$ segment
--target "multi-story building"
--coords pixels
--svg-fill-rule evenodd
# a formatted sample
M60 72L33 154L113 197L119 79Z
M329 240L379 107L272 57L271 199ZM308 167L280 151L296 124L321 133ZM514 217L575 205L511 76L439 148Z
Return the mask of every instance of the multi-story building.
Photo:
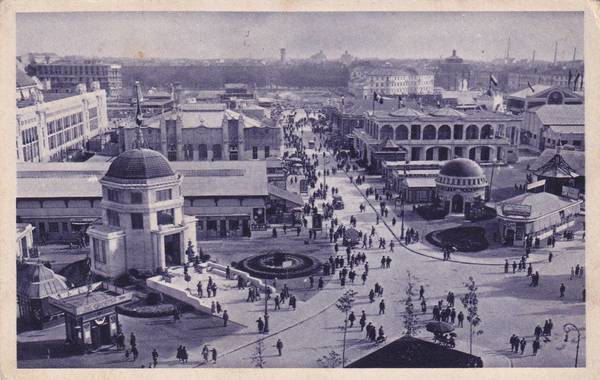
M44 101L43 92L36 92L30 102L17 108L16 121L17 134L16 143L17 161L34 162L59 161L67 159L74 151L84 149L89 139L97 135L108 127L108 121L106 103L106 92L98 86L98 82L93 82L90 91L86 92L83 85L78 87L80 93L53 100Z
M177 110L161 114L143 121L142 131L144 135L144 139L152 149L159 151L171 161L182 161L257 160L280 155L283 142L282 129L269 119L257 120L228 109L224 104L191 103L180 105ZM136 129L133 123L123 125L118 129L123 151L131 147L136 137Z
M356 97L362 99L366 99L372 96L374 92L383 95L397 96L398 95L428 95L433 94L434 86L434 77L432 73L425 71L420 71L410 68L403 68L403 69L383 67L384 68L371 68L363 66L358 66L352 71L348 87L350 92Z
M385 141L393 142L399 149L405 151L404 159L411 161L432 160L444 161L462 157L483 163L500 163L513 162L518 158L517 143L522 121L520 116L484 111L461 112L450 108L440 108L426 113L408 107L393 111L380 111L370 112L365 116L364 129L353 129L354 148L371 168L377 171L381 169L381 159L387 154L380 154Z
M521 71L509 72L508 75L508 90L512 91L528 87L528 84L534 85L557 86L581 92L585 90L584 83L584 74L583 67L571 69L571 78L569 81L569 70L561 68L553 68L544 70L533 69Z
M463 59L456 55L456 50L453 50L452 55L439 63L437 71L435 73L435 85L441 87L446 90L458 90L462 87L465 80L468 84L471 80L471 69L469 64L464 63Z
M47 63L32 63L31 66L35 76L44 82L49 81L50 87L46 91L57 92L76 92L75 87L79 84L84 82L89 88L92 82L100 82L100 88L106 90L108 99L115 99L119 96L122 86L121 65L117 64L107 63L95 60L72 61L66 60L58 60L58 61Z
M168 162L157 152L145 149L133 154L130 150L111 162L23 163L17 163L17 223L32 223L34 241L63 242L78 240L87 229L104 218L109 225L129 226L135 220L126 213L153 211L155 215L136 216L136 223L154 227L161 224L157 218L169 218L170 212L158 216L157 209L171 210L176 202L179 212L194 216L197 240L249 236L253 225L265 225L270 210L282 202L298 207L303 204L298 194L291 193L282 188L285 178L280 162L273 160L239 161L187 161ZM176 173L181 188L165 192L168 187L159 173ZM151 186L160 185L155 194L140 194ZM111 177L110 190L105 187L107 177ZM113 209L122 215L111 213L106 209ZM150 210L148 202L155 202ZM147 181L148 176L157 177ZM187 238L180 243L188 243ZM146 184L138 183L142 179ZM140 192L136 196L132 191ZM105 225L98 228L109 228Z
M509 112L516 113L521 113L531 109L539 107L546 104L584 104L584 99L583 95L564 87L537 84L530 87L526 85L522 90L516 92L506 96L506 107Z
M585 112L583 104L547 104L531 109L524 113L523 126L523 130L520 137L520 143L527 145L535 150L543 151L549 148L554 148L558 145L571 145L577 150L584 150L585 146Z

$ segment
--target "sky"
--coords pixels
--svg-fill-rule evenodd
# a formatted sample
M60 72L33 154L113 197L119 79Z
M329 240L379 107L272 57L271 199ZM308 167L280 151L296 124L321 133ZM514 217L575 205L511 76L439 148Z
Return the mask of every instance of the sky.
M505 56L510 36L510 57L530 59L535 48L537 60L553 61L555 42L558 42L558 60L570 60L573 55L573 48L577 48L577 59L583 59L583 12L544 12L412 13L408 12L284 13L185 12L131 12L123 13L102 13L17 13L17 54L32 52L53 52L60 55L207 59L224 58L279 58L279 48L286 48L288 58L306 58L322 49L329 59L339 58L345 50L358 58L437 58L449 56L454 48L458 55L465 59L486 61Z

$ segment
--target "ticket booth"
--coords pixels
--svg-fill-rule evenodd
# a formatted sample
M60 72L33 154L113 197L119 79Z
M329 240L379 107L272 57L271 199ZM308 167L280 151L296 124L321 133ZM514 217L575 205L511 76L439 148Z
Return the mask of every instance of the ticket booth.
M132 301L132 293L104 282L98 282L93 284L72 289L53 295L50 299L49 303L64 312L66 339L72 346L82 349L95 348L105 345L112 344L112 338L118 333L118 314L115 306Z

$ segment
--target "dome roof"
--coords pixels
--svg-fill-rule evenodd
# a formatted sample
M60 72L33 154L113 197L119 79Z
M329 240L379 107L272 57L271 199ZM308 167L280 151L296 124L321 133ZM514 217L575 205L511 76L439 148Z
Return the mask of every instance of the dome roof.
M149 149L134 148L121 153L111 164L105 176L110 180L127 180L127 182L137 182L155 178L175 176L175 174L166 158L159 152Z
M68 289L65 279L63 277L56 274L50 269L39 263L27 263L19 266L17 273L17 291L19 295L34 299L42 299L62 291Z
M474 161L469 159L463 158L458 158L449 161L443 165L439 173L441 175L452 177L485 177L484 173L480 166Z

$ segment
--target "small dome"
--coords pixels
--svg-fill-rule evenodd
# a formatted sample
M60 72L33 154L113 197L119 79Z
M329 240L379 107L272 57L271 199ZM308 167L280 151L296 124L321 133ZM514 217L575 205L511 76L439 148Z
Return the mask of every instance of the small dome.
M441 175L452 177L485 177L484 173L480 166L474 161L469 159L463 158L458 158L449 161L443 165L439 173Z
M141 149L137 148L128 150L119 155L111 164L105 176L109 180L127 180L127 182L132 182L144 181L149 179L174 176L175 174L166 158L159 152L149 149Z
M31 299L42 299L57 293L68 289L65 281L63 277L56 274L50 269L39 263L25 263L27 264L20 265L17 270L17 291L19 295L27 297Z

